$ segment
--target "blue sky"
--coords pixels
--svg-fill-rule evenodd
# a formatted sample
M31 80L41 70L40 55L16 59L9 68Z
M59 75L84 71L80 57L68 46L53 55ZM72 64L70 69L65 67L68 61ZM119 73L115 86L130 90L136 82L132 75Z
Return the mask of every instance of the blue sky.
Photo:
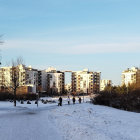
M96 71L102 71L102 79L112 79L114 84L120 84L121 80L121 72L128 67L136 66L140 67L140 31L140 7L139 9L140 1L138 0L68 0L26 0L22 1L16 0L0 0L0 34L4 34L3 39L5 43L1 46L2 66L6 65L13 58L20 56L24 58L26 65L31 65L36 68L42 69L53 66L61 70L81 70L85 68Z

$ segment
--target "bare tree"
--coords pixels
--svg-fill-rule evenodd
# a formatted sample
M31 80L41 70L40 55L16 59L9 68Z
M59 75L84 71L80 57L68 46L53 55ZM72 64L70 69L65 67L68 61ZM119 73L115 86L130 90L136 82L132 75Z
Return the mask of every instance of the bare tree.
M12 60L12 65L11 67L3 68L0 69L0 76L1 82L0 80L1 90L3 91L8 90L10 93L12 90L14 97L14 106L16 106L16 95L17 89L20 85L20 79L21 81L20 76L20 69L19 67L21 63L22 65L22 60L21 58L17 58L17 60Z
M13 91L14 95L14 106L16 106L16 98L17 88L21 85L22 79L20 77L20 70L19 66L22 65L23 65L23 59L20 57L15 60L12 60L12 66L11 70L10 75L11 80L10 87Z
M16 106L16 98L17 92L20 93L26 92L26 91L30 92L32 92L32 89L30 88L28 88L28 86L30 87L31 86L32 88L32 84L36 84L34 85L37 86L37 71L32 69L31 67L27 67L24 65L22 57L17 58L16 60L12 60L12 66L4 68L1 68L0 71L0 84L3 90L8 90L13 93L14 97L14 106ZM33 92L35 90L34 88ZM25 91L23 90L27 90Z
M16 106L16 97L17 89L21 86L25 79L25 75L23 73L22 71L21 73L21 68L24 67L23 62L23 61L22 57L18 57L16 60L12 60L12 65L11 67L7 67L5 70L5 68L1 68L0 72L1 74L0 73L1 77L1 83L0 83L2 90L3 88L5 92L5 89L11 92L12 90L14 97L14 106ZM23 81L23 76L24 76L24 80Z

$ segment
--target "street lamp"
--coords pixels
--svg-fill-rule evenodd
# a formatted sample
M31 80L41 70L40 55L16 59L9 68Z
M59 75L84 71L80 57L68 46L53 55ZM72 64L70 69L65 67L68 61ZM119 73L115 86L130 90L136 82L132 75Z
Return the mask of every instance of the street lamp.
M39 93L37 93L37 98L36 96L37 103L37 107L38 107L39 95Z
M83 103L84 101L84 91L83 93Z

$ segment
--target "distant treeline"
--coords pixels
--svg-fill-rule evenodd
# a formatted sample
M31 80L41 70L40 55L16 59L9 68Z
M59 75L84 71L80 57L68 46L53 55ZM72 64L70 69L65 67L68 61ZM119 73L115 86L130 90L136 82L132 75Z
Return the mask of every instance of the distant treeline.
M140 89L135 88L135 85L129 85L127 88L124 84L124 86L117 86L119 87L113 86L115 87L110 86L106 87L104 91L100 92L100 94L96 96L96 97L92 99L92 102L95 104L104 105L120 109L130 111L140 112Z

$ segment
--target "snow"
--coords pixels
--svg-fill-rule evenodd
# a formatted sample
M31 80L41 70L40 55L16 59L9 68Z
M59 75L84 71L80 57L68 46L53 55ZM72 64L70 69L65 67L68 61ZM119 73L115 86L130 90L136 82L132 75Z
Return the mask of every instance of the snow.
M23 104L17 103L17 107L13 107L13 103L7 102L0 102L0 139L3 140L62 140L119 140L140 140L140 114L138 113L124 111L108 107L98 105L94 105L89 103L83 102L85 103L80 104L77 102L74 106L71 101L71 105L67 105L67 99L65 98L62 107L57 107L57 103L47 104L42 104L40 101L38 109L32 100L32 104ZM58 98L49 98L49 100L58 100ZM89 101L89 98L86 98L85 101Z

